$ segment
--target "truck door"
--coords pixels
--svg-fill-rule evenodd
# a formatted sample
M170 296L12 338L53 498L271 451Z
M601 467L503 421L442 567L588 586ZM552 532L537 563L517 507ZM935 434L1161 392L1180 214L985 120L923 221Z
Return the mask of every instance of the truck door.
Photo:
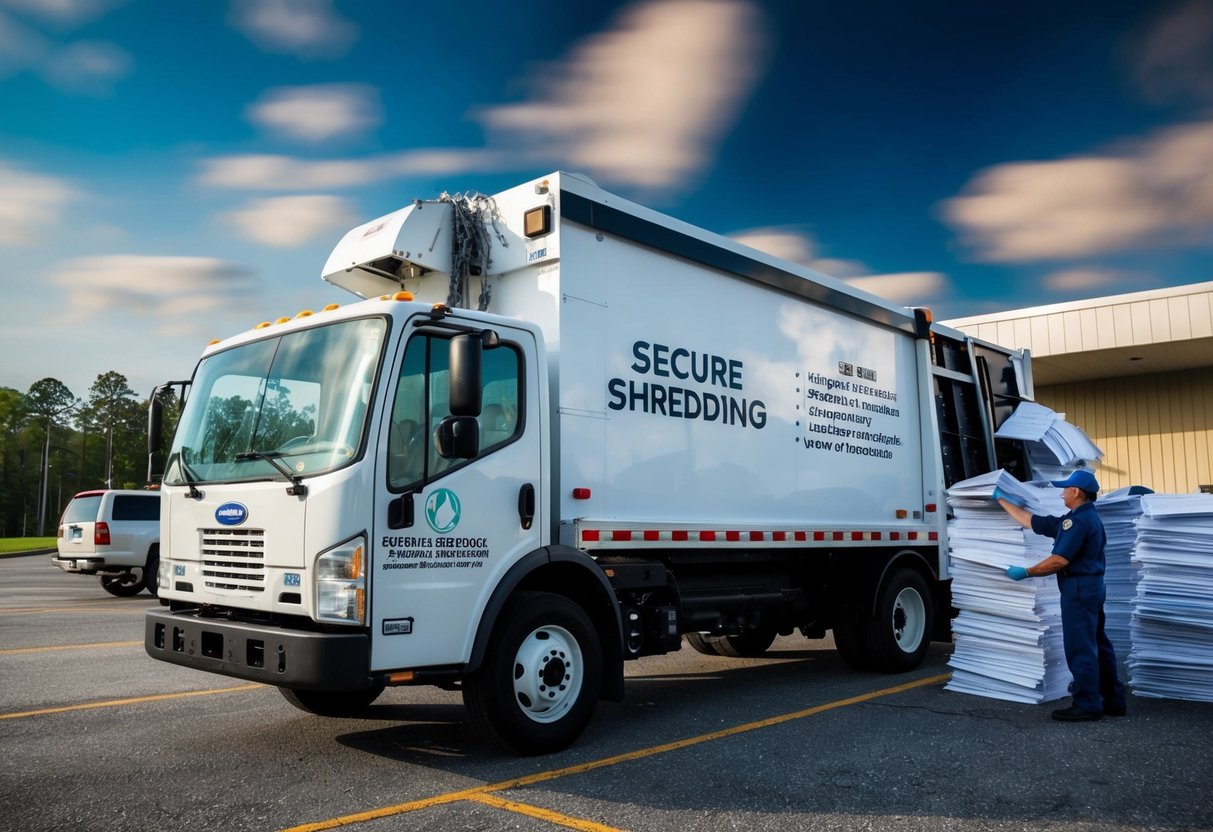
M468 659L479 615L499 578L516 559L539 547L545 505L541 493L541 426L535 338L528 332L496 326L501 345L483 351L483 408L479 420L479 455L472 460L442 458L436 451L434 432L448 411L450 330L413 326L391 376L378 449L375 519L369 568L373 671L462 663Z

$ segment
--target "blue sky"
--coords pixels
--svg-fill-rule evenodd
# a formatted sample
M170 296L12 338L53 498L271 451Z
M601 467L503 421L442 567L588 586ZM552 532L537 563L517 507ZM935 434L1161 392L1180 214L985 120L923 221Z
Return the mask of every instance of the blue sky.
M328 252L347 228L445 190L491 193L554 169L582 171L606 188L713 231L730 235L909 305L929 305L940 319L1209 280L1213 245L1213 0L985 3L672 0L515 4L474 0L427 4L341 0L213 0L181 4L140 0L0 0L0 385L21 389L53 375L82 397L99 372L119 370L142 397L157 381L188 376L205 342L296 311L353 299L318 279Z

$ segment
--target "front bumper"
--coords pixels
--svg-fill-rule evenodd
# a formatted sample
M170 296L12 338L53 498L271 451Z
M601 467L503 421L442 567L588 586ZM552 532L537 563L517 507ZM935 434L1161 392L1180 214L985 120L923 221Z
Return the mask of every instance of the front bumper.
M145 620L145 650L152 658L196 669L287 688L332 691L365 689L375 681L370 674L370 639L367 633L320 633L288 629L280 626L236 622L205 617L193 610L177 612L148 610Z

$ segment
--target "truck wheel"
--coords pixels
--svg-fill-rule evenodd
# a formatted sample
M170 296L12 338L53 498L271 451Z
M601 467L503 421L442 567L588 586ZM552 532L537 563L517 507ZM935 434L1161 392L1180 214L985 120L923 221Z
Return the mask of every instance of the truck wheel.
M143 572L142 586L153 596L158 596L158 572L159 562L158 545L152 547L149 553L146 565Z
M775 640L777 634L774 629L761 628L746 631L738 635L714 636L698 633L686 633L687 642L698 652L703 654L736 658L756 657L765 654Z
M903 567L890 575L878 596L875 616L869 624L867 642L872 657L878 669L887 672L905 672L920 665L929 648L933 617L933 605L928 585L919 572Z
M359 715L378 698L386 686L382 682L362 690L348 691L319 691L294 689L279 687L279 691L288 702L301 710L318 715L332 717L347 717Z
M773 643L777 634L774 629L764 628L759 628L745 631L738 635L729 635L719 639L715 645L716 651L723 656L737 658L753 657L760 656L766 653Z
M109 593L117 597L132 597L138 594L143 588L142 578L136 577L133 573L129 572L118 575L103 575L100 580L102 588Z
M846 612L842 612L840 620L833 626L833 633L836 649L846 665L856 671L871 671L875 669L875 663L866 643L865 634L865 629L862 624L851 619Z
M721 654L717 649L718 640L704 634L695 632L685 634L685 638L688 644L696 651L704 655L715 656L720 656Z
M597 703L602 673L602 654L596 631L587 613L568 598L550 593L517 593L505 606L495 626L482 667L463 682L463 698L474 726L508 750L525 755L547 753L565 748L577 738L591 718Z

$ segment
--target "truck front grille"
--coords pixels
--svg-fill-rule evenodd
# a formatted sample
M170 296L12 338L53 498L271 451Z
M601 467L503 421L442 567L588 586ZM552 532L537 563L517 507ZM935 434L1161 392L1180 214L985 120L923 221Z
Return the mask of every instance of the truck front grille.
M261 592L265 590L264 541L264 529L240 529L219 528L201 530L202 575L206 586L214 590L240 592Z

